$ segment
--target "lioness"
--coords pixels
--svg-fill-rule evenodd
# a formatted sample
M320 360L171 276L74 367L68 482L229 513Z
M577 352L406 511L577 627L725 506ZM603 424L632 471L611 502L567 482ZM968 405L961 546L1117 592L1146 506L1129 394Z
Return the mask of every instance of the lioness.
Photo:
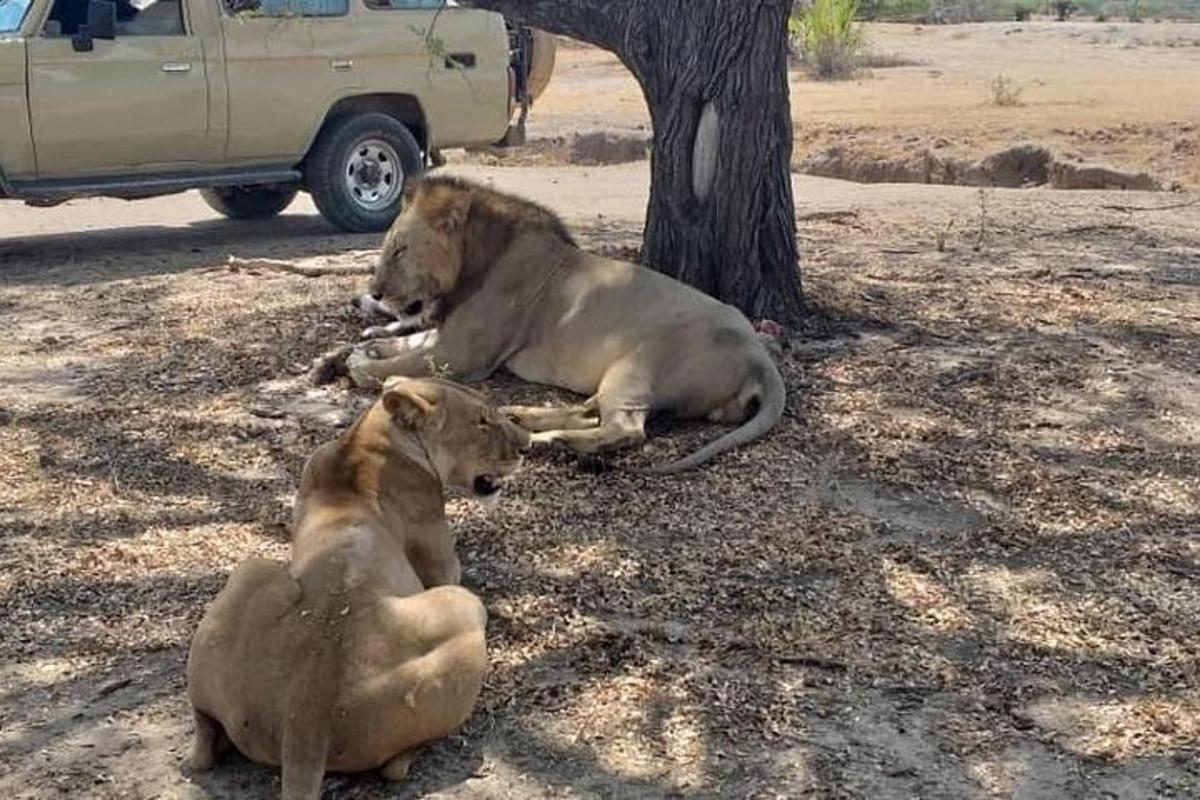
M227 741L252 760L281 765L283 798L318 798L324 771L356 772L382 767L384 777L400 781L406 774L415 746L450 733L470 715L486 672L485 608L472 593L459 587L460 566L444 515L443 486L460 487L479 497L494 497L529 445L529 436L472 390L443 381L397 379L342 437L317 449L306 463L295 510L295 535L290 563L253 558L237 567L205 615L192 642L187 667L188 690L197 724L191 766L208 770Z
M355 305L391 316L393 331L414 325L430 329L417 334L361 344L350 353L345 364L354 382L369 386L393 375L419 376L441 368L461 380L483 379L502 365L527 381L555 385L590 397L581 404L565 408L511 407L504 409L541 443L560 442L585 454L640 443L648 414L656 411L743 425L681 459L652 470L666 474L692 468L723 452L761 436L776 424L785 409L785 389L781 376L748 320L736 309L653 270L581 251L557 216L530 202L454 178L428 177L410 184L406 206L387 235L369 293L356 299Z

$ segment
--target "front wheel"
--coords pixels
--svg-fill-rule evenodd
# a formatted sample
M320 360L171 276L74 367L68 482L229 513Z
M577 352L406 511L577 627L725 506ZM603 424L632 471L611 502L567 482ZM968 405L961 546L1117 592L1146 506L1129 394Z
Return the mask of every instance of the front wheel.
M347 232L375 232L387 229L401 210L404 182L421 172L423 160L420 148L407 127L392 117L379 113L368 113L341 119L332 123L322 132L307 161L306 172L307 184L317 208L328 221Z
M290 205L298 191L298 187L282 184L251 185L216 187L201 189L200 193L205 202L214 210L228 218L240 220L263 219L278 215Z

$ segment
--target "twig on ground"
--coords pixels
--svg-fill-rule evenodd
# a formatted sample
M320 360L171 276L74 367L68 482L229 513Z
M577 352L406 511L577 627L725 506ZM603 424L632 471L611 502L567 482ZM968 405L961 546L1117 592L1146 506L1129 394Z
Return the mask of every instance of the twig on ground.
M307 277L318 277L332 275L349 275L370 274L373 270L373 265L307 265L274 259L258 258L242 258L230 255L225 265L231 272L261 270L289 273Z
M1127 213L1138 212L1148 212L1161 211L1185 208L1200 204L1200 198L1196 198L1191 200L1183 202L1158 206L1136 206L1116 204L1107 204L1099 206L1103 209L1118 211Z
M814 654L800 653L793 654L776 654L772 657L781 663L794 664L838 671L842 671L847 669L846 663Z
M1034 238L1044 238L1054 236L1060 236L1097 231L1116 230L1134 231L1139 229L1135 226L1121 223L1100 223L1042 232L1034 235Z
M797 221L823 221L838 224L848 224L845 220L858 218L859 212L855 210L837 210L833 211L819 211L802 214L797 217Z
M984 250L987 224L987 196L985 188L980 188L978 193L980 212L978 233L976 241L973 249L977 252Z
M123 678L108 683L100 688L93 698L93 701L102 699L132 684L133 678Z

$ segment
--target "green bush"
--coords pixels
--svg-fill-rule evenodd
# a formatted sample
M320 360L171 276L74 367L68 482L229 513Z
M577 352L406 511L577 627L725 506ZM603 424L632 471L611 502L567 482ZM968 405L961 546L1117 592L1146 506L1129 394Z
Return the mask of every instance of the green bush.
M862 31L856 20L860 0L814 0L801 17L799 34L802 56L806 65L818 77L824 79L848 78L855 70L857 57L863 45Z

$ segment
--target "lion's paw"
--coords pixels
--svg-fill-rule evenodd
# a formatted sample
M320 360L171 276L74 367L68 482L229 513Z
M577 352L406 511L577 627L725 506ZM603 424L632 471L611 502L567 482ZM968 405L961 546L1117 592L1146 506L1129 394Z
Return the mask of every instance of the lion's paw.
M314 386L321 386L333 382L343 375L347 374L346 365L347 357L351 351L351 347L339 347L324 354L313 360L309 373L310 380Z
M377 358L370 353L366 347L355 347L347 356L345 362L347 374L355 385L362 388L375 389L380 387L380 381L373 373L372 367Z

